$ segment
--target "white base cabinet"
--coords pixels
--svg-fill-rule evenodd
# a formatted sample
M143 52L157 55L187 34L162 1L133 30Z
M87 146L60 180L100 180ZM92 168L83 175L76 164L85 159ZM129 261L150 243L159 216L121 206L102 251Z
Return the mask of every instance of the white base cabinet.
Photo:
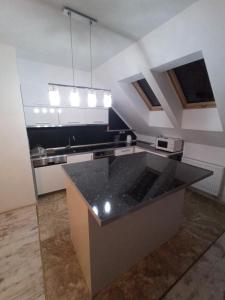
M36 168L34 169L36 182L37 194L40 195L57 191L64 189L65 189L64 176L64 172L62 166L64 164L59 164L57 165L47 166ZM70 155L67 158L67 163L75 163L92 160L93 158L93 153L86 153L82 154Z
M136 146L134 148L134 153L146 152L146 150L140 147Z
M125 148L120 148L115 150L115 156L119 156L123 155L132 154L134 153L134 147L127 147Z
M62 164L58 164L60 165L44 166L46 167L35 168L35 175L37 191L38 195L40 195L60 190L65 188L64 181L64 172L62 168Z
M85 154L81 154L71 155L67 156L67 163L76 163L92 160L93 158L93 153L83 153Z

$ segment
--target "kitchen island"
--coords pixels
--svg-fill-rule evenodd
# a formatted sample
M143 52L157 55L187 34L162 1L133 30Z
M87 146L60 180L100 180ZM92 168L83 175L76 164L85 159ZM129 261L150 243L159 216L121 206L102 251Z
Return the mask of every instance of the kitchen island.
M67 199L70 222L71 238L90 292L92 296L108 285L122 273L126 271L140 259L148 254L176 234L182 222L183 214L184 192L186 187L213 174L210 171L144 152L120 157L112 157L75 164L64 165Z

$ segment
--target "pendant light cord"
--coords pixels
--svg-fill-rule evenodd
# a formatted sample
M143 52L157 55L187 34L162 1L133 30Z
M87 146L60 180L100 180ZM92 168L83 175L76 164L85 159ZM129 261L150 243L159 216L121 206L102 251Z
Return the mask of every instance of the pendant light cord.
M71 60L72 72L73 82L73 86L75 86L75 63L74 59L73 46L73 42L72 27L72 16L71 12L69 12L70 24L70 38L71 54Z
M92 22L90 19L90 74L91 72L90 76L91 84L91 89L93 85L93 73L92 75L93 71L93 65L92 50Z

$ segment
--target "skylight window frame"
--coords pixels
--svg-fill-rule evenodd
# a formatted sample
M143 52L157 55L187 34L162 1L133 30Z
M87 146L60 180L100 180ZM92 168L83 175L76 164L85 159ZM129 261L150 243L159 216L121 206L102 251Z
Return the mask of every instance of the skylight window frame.
M150 103L153 101L149 98L148 98L139 84L138 81L134 81L136 82L132 82L133 87L135 88L139 95L146 105L150 111L159 111L163 110L161 105L159 106L154 106Z
M208 101L201 102L191 103L188 102L186 97L184 94L183 90L175 72L174 69L172 69L167 71L168 76L171 83L177 95L181 102L184 109L199 109L208 108L212 108L216 107L216 102L211 99L208 99Z

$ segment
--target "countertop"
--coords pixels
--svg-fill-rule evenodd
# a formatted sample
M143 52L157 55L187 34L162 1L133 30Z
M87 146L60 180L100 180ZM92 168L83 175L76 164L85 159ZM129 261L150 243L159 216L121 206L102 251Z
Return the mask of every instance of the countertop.
M165 151L157 149L155 147L153 144L142 141L137 141L136 143L136 147L137 146L141 148L145 149L149 151L153 154L156 154L163 157L168 157L176 155L181 154L183 153L183 149L182 151L172 152Z
M136 140L133 140L131 144L127 144L127 141L111 142L94 144L84 145L71 146L70 148L66 147L50 148L46 149L47 153L47 157L63 155L71 155L94 152L93 153L106 150L111 150L115 149L120 148L135 146L136 144ZM31 159L36 159L40 157L44 157L45 156L31 155Z
M122 156L106 158L74 164L70 164L62 166L66 173L82 194L91 212L97 221L99 225L104 225L114 220L140 208L144 205L148 205L158 200L168 194L182 189L200 180L212 175L214 172L189 165L184 163L145 152Z
M94 152L93 153L101 151L110 150L115 150L113 149L136 146L145 149L153 154L155 154L164 157L168 157L183 153L183 151L175 152L168 152L156 149L155 148L152 144L146 142L135 140L133 140L131 144L127 144L127 142L125 141L113 142L94 144L86 145L81 145L73 146L69 148L65 147L53 148L46 149L47 151L47 157L57 156L62 155L71 155ZM38 155L35 155L31 156L31 160L39 159Z

